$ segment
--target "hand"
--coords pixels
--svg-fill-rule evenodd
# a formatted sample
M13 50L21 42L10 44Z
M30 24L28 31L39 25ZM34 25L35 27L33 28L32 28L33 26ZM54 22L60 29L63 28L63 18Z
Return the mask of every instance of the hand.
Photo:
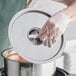
M68 24L70 21L69 17L65 14L62 12L60 12L58 13L52 17L46 22L42 28L39 33L39 37L41 41L42 41L45 46L51 47L53 43L54 44L56 42L57 38L63 34L66 29Z
M42 43L46 46L51 47L53 43L54 44L56 41L56 39L59 38L57 37L61 35L61 32L57 26L56 28L56 24L49 20L45 23L45 24L41 30L39 34L40 40L44 42Z

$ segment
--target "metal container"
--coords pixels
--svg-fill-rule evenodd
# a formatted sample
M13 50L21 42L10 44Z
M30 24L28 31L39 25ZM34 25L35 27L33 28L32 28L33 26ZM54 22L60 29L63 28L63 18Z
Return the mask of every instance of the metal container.
M5 57L7 53L13 52L13 49L8 49L2 52L2 56L4 57L4 67L6 76L53 76L54 72L55 74L56 68L55 63L53 62L48 63L44 64L36 64L28 62L23 63L25 62L18 62L14 60L11 60Z

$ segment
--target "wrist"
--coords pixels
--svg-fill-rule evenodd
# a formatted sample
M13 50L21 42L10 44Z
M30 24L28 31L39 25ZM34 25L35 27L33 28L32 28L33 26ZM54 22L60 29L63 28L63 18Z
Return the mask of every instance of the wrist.
M70 17L71 21L72 21L76 20L76 10L75 12L76 8L69 6L71 7L65 8L67 9L62 10L66 15Z
M69 17L70 17L71 20L73 17L71 8L67 8L61 11L63 12Z

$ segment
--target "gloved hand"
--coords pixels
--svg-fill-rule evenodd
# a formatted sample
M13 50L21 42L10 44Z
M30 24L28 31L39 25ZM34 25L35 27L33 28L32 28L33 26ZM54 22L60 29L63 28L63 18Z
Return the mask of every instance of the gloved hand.
M42 40L44 45L50 47L51 47L51 45L55 43L58 37L62 35L65 31L68 25L68 24L71 20L70 19L64 12L60 11L60 12L56 14L48 20L42 28L39 33L39 37L41 41Z

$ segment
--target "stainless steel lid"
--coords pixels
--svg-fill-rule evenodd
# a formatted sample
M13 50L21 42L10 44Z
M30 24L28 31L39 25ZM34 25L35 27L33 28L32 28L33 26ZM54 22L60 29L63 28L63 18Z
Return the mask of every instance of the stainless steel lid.
M16 52L22 57L25 59L29 60L30 62L37 63L45 63L53 60L61 56L63 51L62 50L64 46L63 47L64 41L64 37L62 36L58 39L56 43L50 48L49 47L45 47L40 40L35 37L37 36L40 29L41 28L42 28L45 23L49 18L50 17L51 17L49 14L44 12L44 11L32 9L25 9L21 11L15 15L12 19L10 23L9 28L8 35L9 33L9 38L11 45Z

